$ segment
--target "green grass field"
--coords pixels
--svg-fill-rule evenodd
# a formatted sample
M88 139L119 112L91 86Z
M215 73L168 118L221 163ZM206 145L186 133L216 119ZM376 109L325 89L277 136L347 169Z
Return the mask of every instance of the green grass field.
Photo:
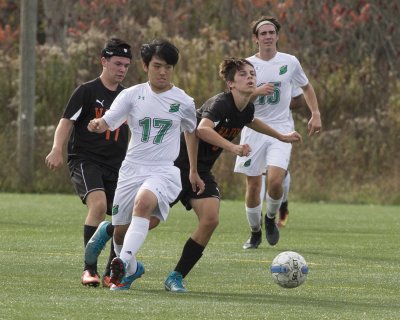
M183 245L196 224L195 215L179 206L173 207L168 220L150 233L138 256L144 263L147 272L126 292L112 292L104 288L85 288L80 283L83 250L82 225L87 211L75 195L32 195L0 194L0 268L0 319L243 319L400 319L400 207L290 203L291 212L288 226L281 231L281 240L275 248L268 246L265 239L258 250L244 251L241 247L248 236L247 222L243 210L243 201L222 201L220 224L200 262L185 279L189 294L172 294L164 290L163 282L168 272L174 268ZM300 288L284 289L273 283L268 269L272 260L280 251L295 250L305 257L311 270L306 281ZM103 271L109 247L100 257L98 270Z

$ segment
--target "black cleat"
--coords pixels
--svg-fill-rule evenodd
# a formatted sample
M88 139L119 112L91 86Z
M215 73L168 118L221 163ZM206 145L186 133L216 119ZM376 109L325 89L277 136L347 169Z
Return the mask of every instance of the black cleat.
M271 219L266 216L268 215L265 215L265 224L266 234L266 238L269 244L272 246L277 244L279 240L279 231L275 223L275 219L273 218Z
M262 234L261 230L260 230L256 232L252 232L250 237L243 246L243 249L256 249L261 243L262 238Z

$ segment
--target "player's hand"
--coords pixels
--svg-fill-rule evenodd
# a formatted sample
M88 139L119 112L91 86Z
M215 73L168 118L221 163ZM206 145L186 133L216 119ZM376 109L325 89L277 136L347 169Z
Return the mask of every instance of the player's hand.
M197 195L199 195L203 193L205 189L205 184L203 180L200 177L197 171L194 172L190 171L189 175L189 179L191 183L193 192L196 192L197 190Z
M302 136L297 132L295 131L287 134L283 134L281 141L289 143L296 142L302 142Z
M87 127L89 132L95 132L99 130L99 123L98 119L92 119L89 123Z
M49 169L53 170L53 171L62 166L63 164L63 157L62 152L54 149L46 156L45 161L45 163Z
M266 83L256 88L255 93L260 96L272 95L273 94L275 89L274 84L270 83Z
M88 131L96 133L102 133L108 129L108 127L105 123L105 121L101 118L95 118L90 121L87 127L88 129Z
M242 156L246 156L246 157L250 155L251 151L251 149L249 145L248 144L244 144L242 145L235 145L234 153L239 156L242 157Z
M308 127L309 135L310 136L314 135L316 133L318 134L321 130L322 126L320 114L319 112L316 112L312 113L312 116L308 123Z

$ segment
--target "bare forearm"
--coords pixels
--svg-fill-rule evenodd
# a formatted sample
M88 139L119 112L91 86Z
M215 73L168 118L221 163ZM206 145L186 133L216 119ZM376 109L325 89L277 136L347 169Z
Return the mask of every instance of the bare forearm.
M208 127L201 127L199 126L196 131L196 135L201 139L210 144L221 148L232 153L235 146L236 145L232 143L221 136L213 129Z
M277 131L259 119L257 118L255 118L251 123L247 125L250 128L256 131L270 136L278 139L281 140L282 136L282 134Z
M303 87L304 96L305 102L306 100L307 105L310 110L312 114L319 114L319 110L317 98L313 87L310 83L304 88Z
M195 131L191 133L190 133L186 131L185 130L184 135L186 142L189 160L190 168L191 171L196 171L197 173L197 167L198 147L198 139L196 136Z
M70 136L72 129L73 125L73 121L66 119L62 118L64 119L61 119L55 131L52 149L55 150L62 152L63 148Z

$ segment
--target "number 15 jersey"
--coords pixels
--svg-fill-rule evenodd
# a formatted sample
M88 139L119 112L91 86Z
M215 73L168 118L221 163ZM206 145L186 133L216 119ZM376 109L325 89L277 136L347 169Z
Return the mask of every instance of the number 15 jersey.
M255 116L264 122L274 127L274 124L281 124L290 121L290 111L289 107L291 99L292 86L301 87L306 85L309 81L296 57L285 53L278 52L273 58L267 61L261 59L254 55L246 59L254 65L256 71L258 87L267 83L273 83L275 88L273 95L260 96L254 101L255 107Z

